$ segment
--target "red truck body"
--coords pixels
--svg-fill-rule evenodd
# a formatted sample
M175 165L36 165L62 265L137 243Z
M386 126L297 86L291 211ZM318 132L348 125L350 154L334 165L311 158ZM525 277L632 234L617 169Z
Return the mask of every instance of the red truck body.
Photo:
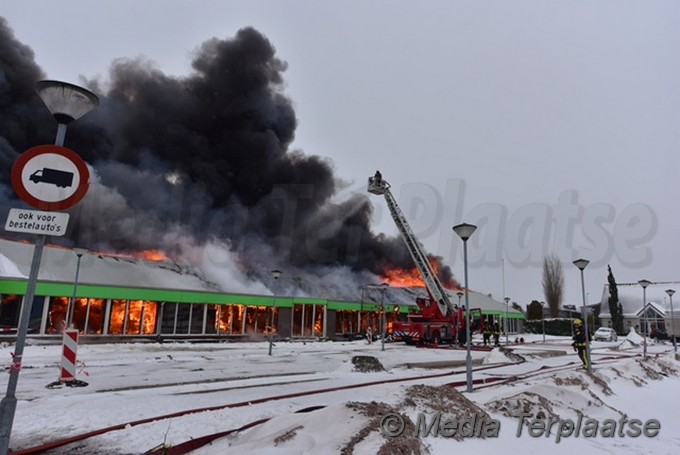
M428 298L417 298L416 303L419 309L418 313L408 314L408 322L393 322L392 327L392 336L395 341L403 341L407 344L441 343L462 344L466 343L465 314L463 308L457 308L453 315L447 316L442 314L437 304ZM482 318L481 309L472 309L470 314L471 320L471 333L480 328Z

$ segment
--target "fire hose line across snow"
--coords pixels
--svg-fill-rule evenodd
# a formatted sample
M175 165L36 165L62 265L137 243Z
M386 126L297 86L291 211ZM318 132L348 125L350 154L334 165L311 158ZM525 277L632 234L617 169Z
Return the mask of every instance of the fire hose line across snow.
M49 450L87 439L113 431L166 419L174 418L195 413L241 407L273 401L333 392L338 391L394 383L428 379L434 379L463 373L466 371L454 371L443 373L405 378L400 378L334 387L261 398L235 403L194 409L118 424L34 447L10 452L13 455L33 455L43 453ZM245 425L239 428L204 436L176 445L172 448L162 446L155 452L151 450L147 454L184 455L223 436L247 429L265 422L270 419L262 419ZM568 363L551 367L546 366L520 374L503 377L475 379L473 383L483 388L521 380L534 376L573 367L575 362ZM476 368L472 371L477 372L520 364L525 360L521 360L517 362L509 362ZM445 385L453 387L460 387L466 385L466 381L458 381ZM615 360L630 356L624 355L606 357L600 360Z
M399 378L333 387L254 399L246 401L193 409L122 423L66 438L46 443L39 446L8 452L13 455L36 455L60 447L110 432L124 429L130 427L150 423L161 420L175 418L195 413L241 407L273 401L327 393L350 389L374 386L392 383L405 382L427 379L433 379L460 374L466 371L452 371L450 372L404 378ZM523 363L523 361L509 362L476 368L474 371L481 371L509 366Z
M239 428L225 431L204 436L181 443L171 447L162 446L155 448L143 455L185 455L218 439L261 424L271 420L268 418L249 423ZM485 378L473 380L473 384L477 385L477 390L509 383L539 375L572 368L578 362L567 362L569 363L551 367L544 366L521 374L503 377ZM619 356L612 356L600 359L600 361L614 361L628 356L623 355ZM462 387L466 385L466 381L458 381L444 385L454 387ZM504 364L478 368L475 371L497 368L513 364ZM392 380L384 382L397 382L396 380ZM319 406L315 408L322 408L325 406ZM297 412L304 412L304 410Z

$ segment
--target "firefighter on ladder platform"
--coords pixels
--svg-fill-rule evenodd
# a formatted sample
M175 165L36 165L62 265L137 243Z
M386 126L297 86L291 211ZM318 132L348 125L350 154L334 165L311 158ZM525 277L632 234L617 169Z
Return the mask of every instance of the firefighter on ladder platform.
M574 332L572 345L575 352L576 351L583 364L583 368L587 370L589 366L590 362L587 352L587 347L586 334L583 327L582 322L579 318L574 321Z

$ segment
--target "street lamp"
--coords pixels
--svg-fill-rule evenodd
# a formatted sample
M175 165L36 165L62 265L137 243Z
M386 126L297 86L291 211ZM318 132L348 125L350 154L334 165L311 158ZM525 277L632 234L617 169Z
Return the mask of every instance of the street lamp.
M673 341L674 351L677 352L677 345L674 333L674 316L673 311L672 296L674 295L675 291L676 290L670 289L669 289L665 291L669 296L670 300L671 316L671 336Z
M463 223L453 227L454 232L463 240L464 248L464 268L465 290L466 327L466 366L467 392L470 393L473 391L472 384L472 370L471 347L470 319L469 302L468 264L467 263L467 241L473 234L476 230L477 226L471 224Z
M589 260L581 258L572 262L580 271L582 288L583 308L584 330L586 346L586 354L588 362L587 363L588 365L587 370L590 374L591 370L591 365L592 361L591 356L589 339L588 318L588 314L586 304L586 296L584 282L584 270L587 266L589 264Z
M23 353L37 281L39 267L46 238L45 234L39 234L36 239L27 286L26 293L24 297L13 357L13 363L10 369L6 395L0 403L0 455L9 452L9 441L17 402L15 394L22 361ZM55 81L38 81L35 86L36 91L39 96L57 121L58 126L55 145L63 147L67 124L81 117L97 106L99 102L96 95L85 89L68 83Z
M77 255L77 263L75 276L74 283L74 287L73 296L68 306L67 313L67 321L66 328L73 328L73 320L75 309L77 294L77 289L79 281L79 275L81 260L82 257L88 250L84 248L73 248L73 252Z
M568 310L569 310L570 330L570 334L572 338L574 334L573 329L573 311L575 311L575 305L566 305L565 303L564 308Z
M276 270L272 270L271 273L275 280L274 290L273 295L273 304L272 308L271 321L269 331L269 348L268 355L272 356L273 340L274 334L273 330L275 321L274 315L276 306L276 295L277 287L276 283L283 272Z
M509 345L509 335L508 331L509 327L508 320L508 316L509 312L508 311L508 307L510 299L509 297L505 297L504 300L506 305L505 314L505 319L504 328L506 336L506 345Z
M461 308L461 299L464 295L465 294L461 291L459 291L455 294L458 296L458 308ZM459 334L456 334L456 341L455 339L456 346L459 346L459 341L460 339Z
M364 286L359 286L360 291L361 289L361 294L360 309L358 321L358 331L360 336L363 332L364 334L363 327L363 323L362 319L363 315L363 307L365 298L365 294L367 285L362 285Z
M545 336L545 302L543 301L540 302L542 314L542 326L543 340L544 345L546 341Z
M648 322L646 304L647 306L646 297L646 288L652 283L649 281L645 279L637 281L642 286L643 290L643 306L645 326L645 337L643 345L643 357L647 357L647 340L649 333L649 326Z
M367 285L368 288L379 289L381 293L381 350L384 351L385 349L386 327L386 318L384 304L384 296L386 291L389 286L387 283L383 283L379 285Z

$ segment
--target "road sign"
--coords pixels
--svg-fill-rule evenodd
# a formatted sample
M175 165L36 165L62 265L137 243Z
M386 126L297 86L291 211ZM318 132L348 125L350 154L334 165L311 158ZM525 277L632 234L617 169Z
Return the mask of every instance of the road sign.
M15 191L22 201L38 209L52 211L67 209L81 200L87 192L89 183L89 171L87 166L80 156L70 149L55 145L41 145L30 149L20 155L16 160L12 169L11 180Z
M69 217L69 213L55 212L50 212L12 208L9 213L5 226L5 230L9 231L26 233L50 235L53 236L62 236L66 233Z

